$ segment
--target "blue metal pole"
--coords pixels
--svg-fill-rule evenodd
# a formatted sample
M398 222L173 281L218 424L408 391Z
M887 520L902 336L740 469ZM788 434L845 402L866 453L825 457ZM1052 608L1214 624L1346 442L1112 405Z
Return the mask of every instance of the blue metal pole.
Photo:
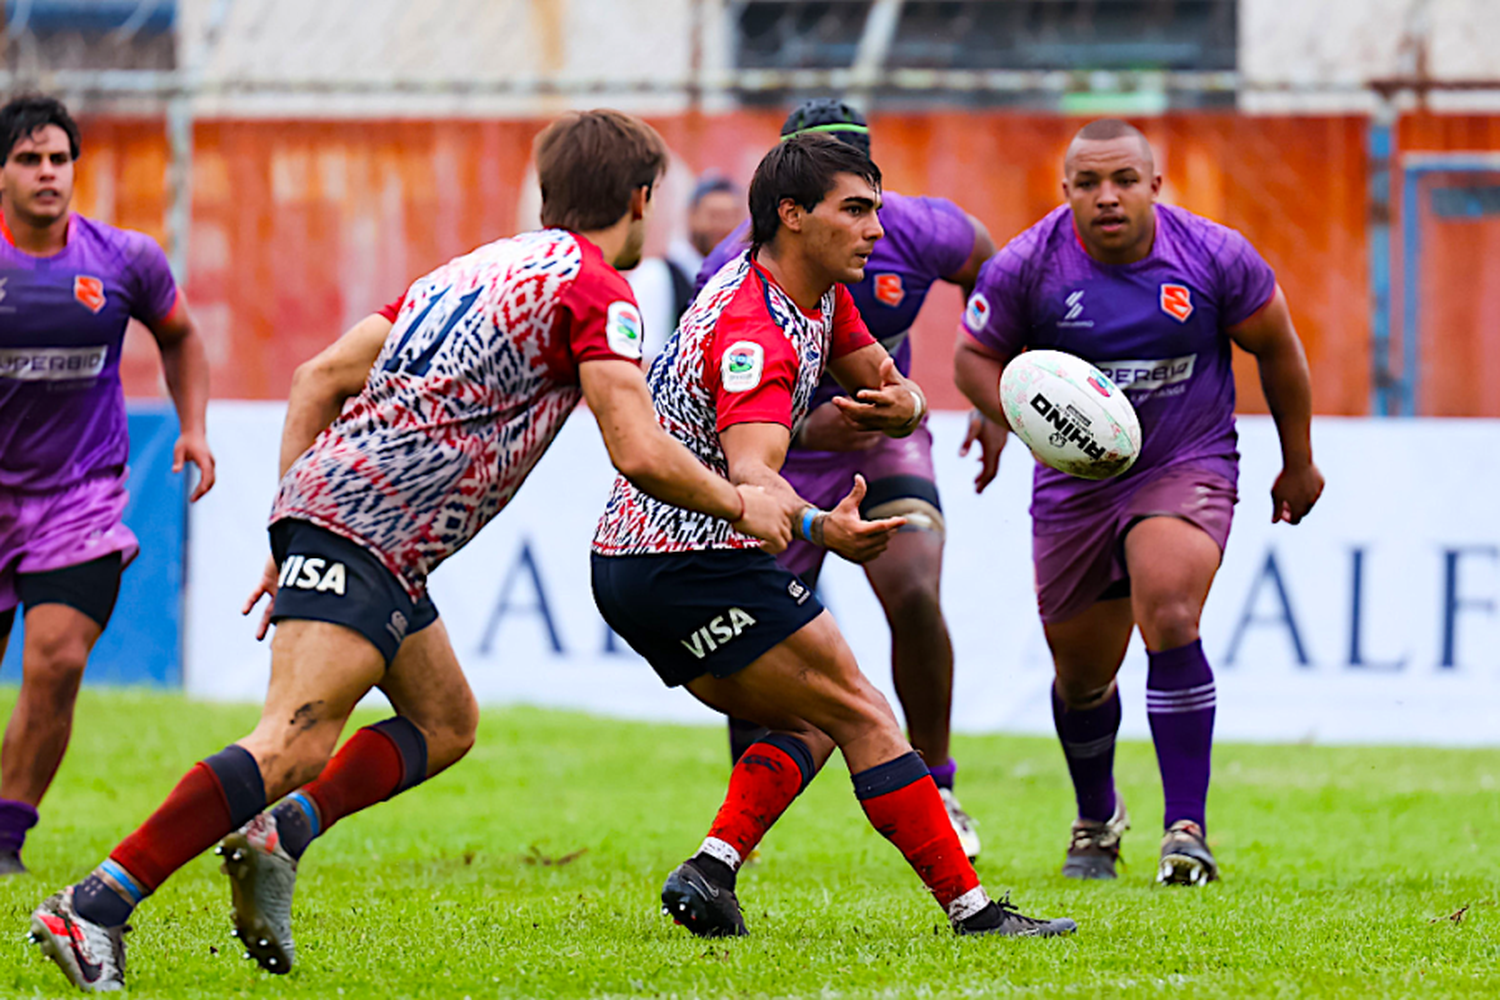
M1393 138L1392 115L1382 106L1371 119L1367 128L1368 182L1368 231L1372 358L1372 413L1377 416L1393 415L1392 380L1390 349L1391 303L1390 287L1391 221L1390 175L1392 167Z

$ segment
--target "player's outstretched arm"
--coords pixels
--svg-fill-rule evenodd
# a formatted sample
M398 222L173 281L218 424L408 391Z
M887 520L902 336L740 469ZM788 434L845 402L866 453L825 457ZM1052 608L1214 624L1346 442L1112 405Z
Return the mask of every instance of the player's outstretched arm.
M998 387L1002 371L1010 359L999 355L976 341L960 328L955 351L955 384L975 407L959 455L966 455L974 442L978 441L981 447L980 470L975 479L976 492L982 492L996 476L1001 453L1009 436L1009 427L1000 404Z
M176 304L167 316L148 324L159 348L166 383L179 419L180 435L174 447L173 472L180 472L187 461L199 467L200 479L190 498L194 502L211 489L215 481L215 462L206 437L206 408L209 395L209 367L203 341L187 308L185 298L179 293Z
M901 374L885 349L880 344L871 344L829 362L829 370L850 395L836 397L830 402L860 429L882 432L893 437L907 436L918 427L927 410L925 396L915 382Z
M331 345L296 369L292 381L280 453L280 474L284 475L291 466L312 444L320 433L338 417L345 401L362 391L370 371L384 344L393 324L381 314L375 313L360 320Z
M791 541L791 519L796 499L764 491L752 483L731 482L713 472L659 426L644 377L636 364L621 360L582 361L579 366L581 386L615 468L636 486L658 500L730 521L736 530L763 540L767 552L782 552Z
M1226 331L1234 342L1256 357L1262 388L1278 432L1284 465L1272 488L1273 520L1298 524L1319 499L1324 486L1323 476L1313 461L1310 434L1312 408L1310 371L1301 342L1295 330L1283 291L1278 285L1270 301L1254 314Z

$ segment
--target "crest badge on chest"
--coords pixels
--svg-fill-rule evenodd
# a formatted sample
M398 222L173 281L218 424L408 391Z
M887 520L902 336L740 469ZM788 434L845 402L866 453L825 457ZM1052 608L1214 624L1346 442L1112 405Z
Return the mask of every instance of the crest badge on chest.
M1190 290L1186 286L1178 284L1161 284L1160 289L1160 305L1162 310L1180 322L1185 323L1194 311L1194 306L1191 300Z

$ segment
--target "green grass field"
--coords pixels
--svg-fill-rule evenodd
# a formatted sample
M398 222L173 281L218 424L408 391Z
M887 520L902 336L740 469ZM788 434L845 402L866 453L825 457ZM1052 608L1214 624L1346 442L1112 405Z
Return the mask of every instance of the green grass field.
M1117 772L1136 821L1118 883L1077 885L1058 874L1072 803L1060 752L1050 739L959 738L960 792L986 838L980 871L992 893L1009 889L1028 912L1076 917L1081 932L1068 940L958 940L897 852L865 825L838 758L773 832L739 883L753 937L726 943L696 940L658 914L661 878L700 842L724 789L726 745L720 729L641 725L519 708L486 712L475 752L433 783L341 823L305 856L294 913L299 965L289 977L270 977L243 960L229 932L227 887L209 856L193 862L136 912L128 968L131 995L144 997L811 997L1056 996L1500 996L1500 791L1500 752L1230 745L1218 748L1210 833L1226 879L1199 892L1152 887L1160 796L1150 745L1123 744ZM63 977L24 942L28 913L46 893L83 875L154 806L189 765L250 729L256 709L192 704L178 697L90 691L82 698L72 747L25 855L35 874L0 882L0 996L67 996ZM8 711L15 689L3 688L0 709Z

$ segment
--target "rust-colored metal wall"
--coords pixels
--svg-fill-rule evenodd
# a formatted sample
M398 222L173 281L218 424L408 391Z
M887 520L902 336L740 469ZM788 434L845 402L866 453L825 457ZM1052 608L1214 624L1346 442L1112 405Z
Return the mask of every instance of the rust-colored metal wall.
M530 222L529 148L540 121L443 120L370 122L210 121L197 125L188 296L209 340L217 397L283 398L294 367L356 319L394 296L413 278L448 258ZM1166 178L1165 198L1244 231L1276 270L1308 349L1319 413L1368 413L1371 387L1365 120L1357 117L1265 117L1194 113L1143 120ZM950 196L983 221L1001 244L1058 203L1061 156L1079 120L1044 116L941 112L880 115L873 120L874 152L892 190ZM158 123L88 121L80 183L79 210L162 237L167 139ZM681 161L694 172L712 168L745 180L778 131L781 114L743 112L719 116L687 115L653 121ZM956 290L933 295L916 328L916 372L938 406L960 407L948 363L961 305ZM1500 117L1423 116L1404 119L1398 135L1403 148L1500 148ZM132 337L127 349L127 386L133 394L157 394L160 382L150 337ZM1447 397L1461 412L1500 414L1500 400L1461 386ZM1248 357L1237 364L1242 411L1263 412L1264 404ZM1429 361L1432 378L1449 368Z

